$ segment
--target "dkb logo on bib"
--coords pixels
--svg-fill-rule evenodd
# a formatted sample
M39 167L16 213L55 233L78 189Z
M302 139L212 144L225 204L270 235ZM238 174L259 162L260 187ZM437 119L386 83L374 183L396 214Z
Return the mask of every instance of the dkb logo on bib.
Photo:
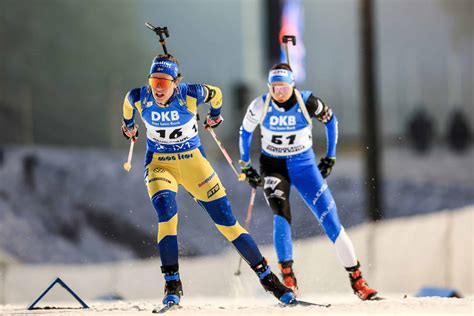
M270 125L275 125L292 126L296 125L296 117L294 116L271 116L270 119Z
M175 121L179 120L179 115L178 111L173 111L165 112L159 113L161 112L154 112L154 110L151 114L151 117L152 121L161 121L165 122L166 121Z

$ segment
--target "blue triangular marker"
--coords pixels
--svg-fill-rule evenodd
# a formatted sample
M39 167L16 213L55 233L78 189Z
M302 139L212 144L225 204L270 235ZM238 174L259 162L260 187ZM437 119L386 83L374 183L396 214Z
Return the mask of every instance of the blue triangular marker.
M28 307L28 310L32 310L37 303L53 288L56 283L58 283L70 293L83 307L84 308L89 308L89 306L64 282L58 277L57 277L45 291Z

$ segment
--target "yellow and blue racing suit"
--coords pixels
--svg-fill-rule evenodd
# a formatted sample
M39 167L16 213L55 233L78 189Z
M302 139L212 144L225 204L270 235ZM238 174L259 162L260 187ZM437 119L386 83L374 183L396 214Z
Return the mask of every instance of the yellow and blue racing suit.
M183 186L209 214L218 229L237 249L252 268L262 262L263 258L254 241L248 233L238 222L231 211L231 207L224 188L218 176L206 157L199 138L196 114L199 105L206 102L210 102L210 115L215 116L220 115L221 105L221 92L219 88L207 85L180 83L165 107L159 105L155 102L151 88L146 86L129 91L125 98L123 106L123 121L129 127L133 126L136 113L140 114L147 131L147 146L144 175L149 196L158 216L158 235L157 242L161 260L164 267L178 266L178 251L177 232L178 216L176 200L178 185Z

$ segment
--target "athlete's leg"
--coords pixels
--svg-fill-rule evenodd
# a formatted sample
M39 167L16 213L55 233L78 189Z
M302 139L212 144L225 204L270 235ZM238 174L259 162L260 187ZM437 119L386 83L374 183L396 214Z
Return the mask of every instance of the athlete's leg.
M292 183L297 189L305 202L311 210L323 228L326 234L335 245L337 255L341 263L345 267L351 267L356 265L357 261L353 245L346 233L338 218L337 207L327 184L322 177L317 167L313 156L304 161L287 165Z
M291 290L282 285L276 276L272 273L270 268L260 252L255 242L248 232L242 227L233 215L229 201L226 195L225 190L219 178L210 164L200 150L192 151L193 159L180 164L181 172L183 176L181 182L187 191L192 194L200 205L206 210L221 234L232 243L243 258L257 274L263 287L270 292L282 302L287 303L293 299L294 295Z
M297 188L305 202L307 204L323 227L327 235L335 245L337 255L341 263L349 273L349 277L352 289L357 296L363 300L368 300L376 297L377 291L369 287L363 278L360 270L360 266L357 260L354 248L352 243L339 221L336 204L327 185L316 166L314 155L311 151L311 155L302 161L295 161L287 166L292 184Z
M176 195L178 189L178 185L169 164L163 163L157 163L156 159L151 160L145 167L145 181L149 197L156 211L158 218L158 235L157 240L158 248L163 266L178 266L178 253L177 232L178 216L177 212Z
M214 222L218 230L222 234L235 246L246 262L253 266L262 262L263 258L254 241L249 234L239 223L234 216L231 209L230 203L226 195L225 190L218 176L203 154L200 150L194 150L190 152L194 157L180 163L182 177L181 182L184 187L208 213Z
M165 295L162 302L166 304L172 301L178 304L183 291L179 273L177 232L178 216L177 212L176 195L178 188L178 183L173 173L176 173L175 166L170 162L162 162L158 163L157 154L153 160L153 153L147 153L145 164L145 182L147 186L148 194L155 209L158 216L158 228L157 247L159 251L162 264L161 269L165 279Z
M291 216L289 199L290 189L291 186L287 178L280 174L265 171L261 173L264 180L264 192L266 200L273 212L274 216L273 235L274 245L279 263L291 261L293 258L291 228Z
M286 160L284 159L273 158L262 154L260 158L260 167L262 176L264 180L264 192L266 200L272 210L274 215L273 232L273 237L274 245L277 255L280 269L284 284L293 290L296 295L297 289L297 281L293 269L293 254L291 224L291 215L289 199L291 186L288 174Z

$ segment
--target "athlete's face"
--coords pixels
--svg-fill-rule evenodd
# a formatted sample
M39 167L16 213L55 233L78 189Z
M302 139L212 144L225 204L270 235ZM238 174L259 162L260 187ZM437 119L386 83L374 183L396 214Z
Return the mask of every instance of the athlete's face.
M152 90L155 101L161 105L165 105L169 99L172 95L174 90L177 86L177 81L171 76L167 74L163 73L152 73L149 78L149 84Z
M280 103L283 103L289 100L292 95L293 91L293 87L289 84L285 82L273 82L269 87L270 92L273 99Z

